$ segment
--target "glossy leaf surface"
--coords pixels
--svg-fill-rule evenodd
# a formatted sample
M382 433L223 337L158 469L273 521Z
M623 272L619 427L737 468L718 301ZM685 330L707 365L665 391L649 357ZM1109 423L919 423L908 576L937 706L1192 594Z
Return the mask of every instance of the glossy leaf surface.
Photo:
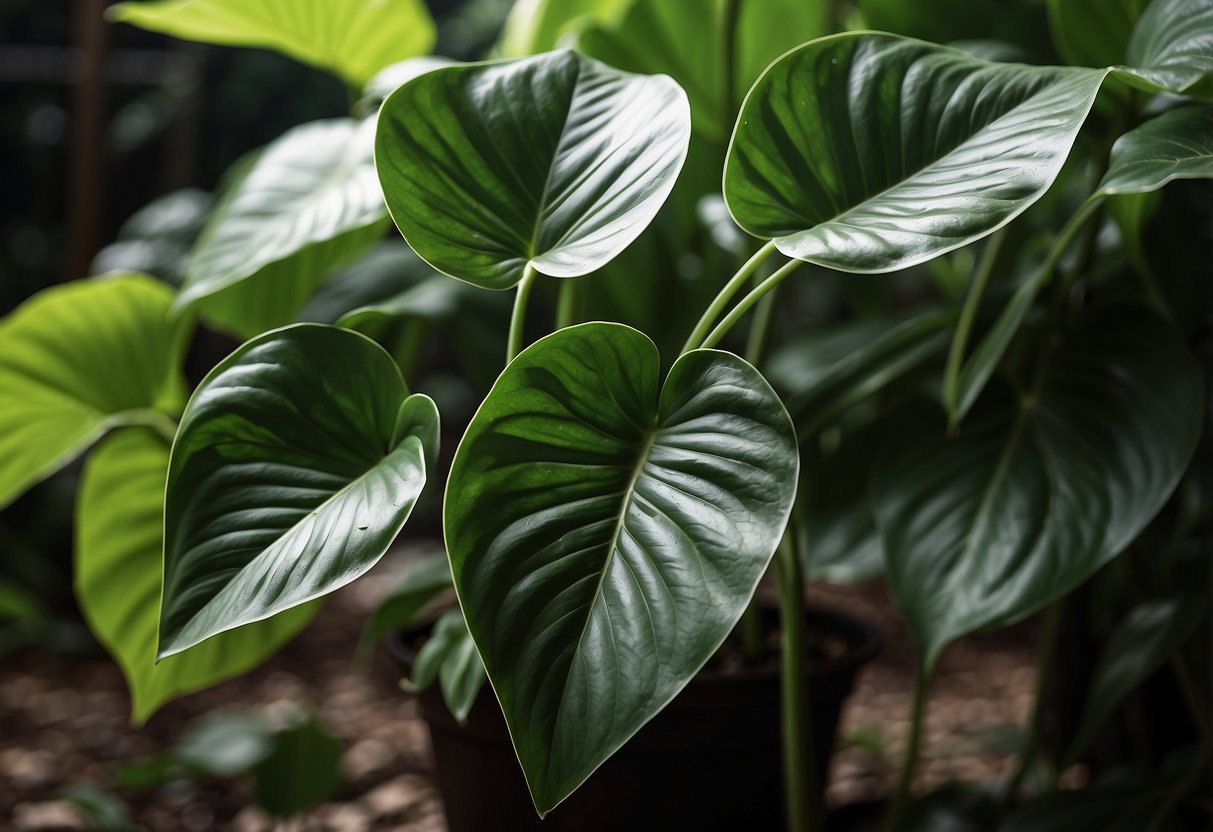
M887 272L922 262L971 242L1008 223L1042 195L1057 175L1107 73L1101 70L986 63L953 49L887 35L859 33L819 39L784 56L763 75L751 90L742 109L726 161L724 191L731 213L745 231L775 241L781 253L847 272Z
M1188 92L1213 72L1213 0L1152 0L1139 19L1128 46L1127 61L1134 75L1161 89L1176 93Z
M313 618L318 606L309 604L272 619L225 633L189 652L156 663L158 614L161 589L164 486L169 460L169 441L145 428L123 428L104 440L87 461L76 504L75 594L91 631L120 665L131 693L131 721L141 724L165 702L238 675L254 667L296 635Z
M431 400L421 395L409 396L391 356L365 337L333 327L303 324L272 332L246 343L218 365L203 381L187 406L173 449L167 481L165 512L165 586L160 628L160 656L169 656L242 624L265 619L343 586L374 566L404 524L426 479L427 464L437 449L438 415Z
M206 320L238 336L249 337L293 321L316 287L336 269L368 249L387 228L387 214L375 172L373 156L374 120L336 119L305 124L288 131L255 156L222 198L195 248L177 306L197 306Z
M1055 359L1049 386L1034 400L989 402L990 409L972 414L958 438L949 439L933 407L908 414L895 440L880 457L873 475L873 500L892 592L910 627L924 665L930 667L946 645L966 633L1019 620L1069 592L1124 549L1164 504L1192 456L1201 427L1202 381L1199 368L1170 328L1138 309L1093 309Z
M500 702L537 809L543 814L561 801L682 689L733 629L782 536L794 494L798 465L794 432L781 402L755 369L731 354L701 349L680 357L660 387L658 354L650 339L623 325L594 323L564 329L533 344L507 367L475 416L457 452L447 486L444 523L452 570L464 613Z
M671 79L627 74L572 52L565 51L512 61L451 67L432 71L404 85L383 104L376 141L376 162L390 213L412 248L439 271L484 287L503 290L516 284L528 264L542 274L557 277L582 276L606 264L644 229L667 198L685 158L690 130L687 97Z
M1169 111L1122 135L1113 146L1107 172L1097 190L1097 194L1133 194L1153 191L1176 179L1213 178L1213 105L1180 108Z
M122 2L108 9L108 18L184 39L225 45L270 48L337 75L358 88L377 71L393 63L429 52L437 34L424 0L158 0L154 2Z
M177 413L186 398L179 368L188 327L170 325L171 288L142 275L121 275L74 282L37 293L0 322L0 508L34 484L68 463L111 427L132 423L158 423L170 431L172 423L163 413Z

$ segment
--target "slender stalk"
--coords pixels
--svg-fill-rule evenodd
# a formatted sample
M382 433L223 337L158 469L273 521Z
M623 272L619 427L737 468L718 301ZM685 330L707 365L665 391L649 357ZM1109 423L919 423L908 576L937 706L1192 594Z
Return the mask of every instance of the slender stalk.
M954 416L959 390L959 376L968 340L982 300L985 294L1006 235L1004 228L991 237L983 253L959 317L949 351L945 372L943 394L945 406L949 414L950 430L955 431Z
M742 317L748 312L750 308L780 284L789 275L804 263L798 260L791 260L749 292L709 334L698 344L702 348L709 348L715 346Z
M171 445L175 439L178 423L174 418L158 410L151 408L138 408L119 413L112 420L112 424L121 425L143 426L154 430Z
M775 557L779 588L780 613L782 629L781 672L781 698L785 802L787 832L814 832L819 829L820 806L817 797L817 781L811 743L811 727L808 704L808 677L803 573L791 530L784 535Z
M748 665L756 664L762 656L764 644L764 630L760 607L755 597L747 606L743 613L737 628L737 633L740 638L743 662Z
M415 383L417 369L429 335L429 326L423 319L415 319L406 322L403 329L396 338L392 354L403 377L410 386Z
M744 354L747 361L757 367L764 361L766 349L770 341L774 321L775 305L777 291L772 291L764 297L757 305L753 322L747 337L747 343Z
M910 734L898 782L891 805L883 826L885 832L900 832L903 826L911 795L911 788L919 757L927 694L932 669L919 664L916 670L912 696Z
M717 318L722 312L732 298L749 280L762 263L776 250L774 242L770 241L764 245L748 259L719 292L705 311L688 338L681 352L685 353L699 346Z
M580 322L582 319L587 285L584 279L578 278L568 278L560 282L556 320L556 329L562 329Z
M1026 728L1025 743L1019 757L1017 766L1005 785L1003 797L1004 805L1010 805L1016 798L1027 773L1031 768L1040 749L1042 737L1044 712L1043 701L1049 670L1053 664L1061 628L1063 601L1057 601L1049 606L1045 614L1038 650L1032 708Z
M525 316L530 294L538 273L528 263L517 286L515 299L511 317L506 356L506 363L511 362L523 348Z

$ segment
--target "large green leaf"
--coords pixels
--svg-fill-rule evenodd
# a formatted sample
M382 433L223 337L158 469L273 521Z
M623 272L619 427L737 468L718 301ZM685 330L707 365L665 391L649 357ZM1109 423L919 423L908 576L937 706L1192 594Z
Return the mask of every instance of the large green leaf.
M75 594L89 627L121 667L130 691L132 720L140 724L167 701L250 670L292 638L311 620L318 607L312 603L265 622L258 622L224 634L186 654L156 662L158 611L161 593L164 486L169 460L169 441L146 428L124 428L107 437L86 462L76 511Z
M1107 70L1039 67L984 62L953 49L882 34L858 33L819 39L787 54L766 71L749 93L737 123L725 167L724 190L731 213L746 231L775 243L788 256L851 272L886 272L913 265L969 243L1005 225L1042 196L1062 168Z
M670 78L630 75L572 52L562 51L527 59L443 68L429 72L400 87L382 106L376 143L376 163L391 215L413 249L437 269L462 280L498 290L515 285L527 266L555 278L588 274L612 259L648 225L670 192L686 155L690 129L687 97Z
M620 324L592 323L564 329L535 343L506 368L472 421L454 459L446 493L444 525L453 575L467 621L503 711L536 807L542 815L556 805L676 695L721 644L742 614L781 537L792 505L799 462L792 425L780 401L756 370L732 354L698 349L679 358L661 389L658 352L646 336Z
M208 321L243 338L293 321L316 287L336 269L371 247L387 227L387 216L373 161L374 118L359 122L347 118L308 123L290 130L261 151L230 186L195 247L177 306L196 306Z
M577 48L616 67L637 72L670 74L688 93L695 130L709 140L724 144L735 118L743 94L771 61L793 46L827 33L828 4L819 0L766 0L739 4L739 18L726 24L727 4L716 0L647 0L632 3L619 21L603 21L579 34ZM726 32L733 33L732 55L733 77L727 79Z
M188 327L171 324L168 315L173 293L167 286L143 275L114 275L71 283L42 291L0 321L0 508L34 484L68 463L109 428L124 424L151 423L171 431L172 423L163 413L178 413L186 396L179 368Z
M1152 0L1139 20L1128 45L1127 60L1132 75L1144 80L1154 87L1176 93L1189 92L1213 72L1213 0Z
M580 28L596 22L609 22L617 20L629 7L637 5L633 0L516 0L504 25L497 51L503 57L520 57L550 50L562 45L563 39L575 33Z
M157 0L153 2L122 2L108 9L107 18L185 39L232 46L261 47L280 51L300 61L334 73L353 86L358 88L380 69L407 58L427 53L434 44L436 29L423 0Z
M1123 135L1113 144L1108 170L1095 193L1102 195L1146 193L1155 190L1176 179L1199 178L1213 178L1213 104L1173 109Z
M1129 42L1138 19L1149 0L1048 0L1050 31L1058 52L1069 64L1094 67L1104 67L1125 62Z
M374 566L404 524L424 484L437 447L438 415L431 400L420 394L410 396L390 355L364 336L330 326L301 323L251 340L219 364L202 382L187 406L173 449L166 485L164 591L160 623L160 657L173 655L227 630L272 616L343 586Z
M1017 402L985 400L989 408L972 414L959 438L949 438L935 408L909 414L873 471L873 500L892 592L908 622L925 666L930 667L946 644L967 633L1020 620L1076 587L1128 545L1165 502L1193 454L1201 428L1202 384L1201 371L1172 330L1140 309L1091 309L1055 360L1049 385L1036 396Z

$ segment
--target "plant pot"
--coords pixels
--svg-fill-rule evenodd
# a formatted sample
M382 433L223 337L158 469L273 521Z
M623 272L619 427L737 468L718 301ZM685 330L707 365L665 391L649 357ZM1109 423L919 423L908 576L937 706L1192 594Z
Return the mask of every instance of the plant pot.
M697 675L681 693L544 820L537 818L498 705L486 685L463 727L447 711L436 685L419 694L424 716L430 728L439 783L451 832L512 832L517 829L550 832L592 832L596 830L778 830L783 828L783 791L781 766L780 689L777 661L762 667L728 672L709 668ZM857 669L876 654L880 641L867 624L835 611L810 605L807 629L840 637L847 647L842 655L809 670L811 724L820 790L834 742L841 706L852 687ZM415 634L395 634L388 646L407 674L415 657Z

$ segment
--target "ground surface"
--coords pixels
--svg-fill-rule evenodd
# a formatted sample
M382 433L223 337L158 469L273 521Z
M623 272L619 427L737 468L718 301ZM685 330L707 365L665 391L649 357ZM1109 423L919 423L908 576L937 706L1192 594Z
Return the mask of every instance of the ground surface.
M432 780L428 735L413 699L399 690L391 664L381 653L367 669L357 666L350 656L369 611L411 555L396 552L370 576L337 595L307 632L255 673L169 704L138 731L127 726L128 699L120 672L105 657L83 660L32 651L7 661L0 675L0 829L80 828L72 808L54 800L65 787L84 783L107 784L124 762L148 757L169 747L189 721L219 706L246 705L270 711L302 701L314 704L323 723L345 743L343 766L348 783L337 799L293 825L292 830L438 832L444 829L440 800ZM989 780L1003 776L1010 762L1007 738L1027 714L1034 677L1030 628L1018 628L992 637L965 640L944 654L931 694L919 785L935 785L952 779ZM906 737L912 660L906 634L879 583L850 588L822 587L812 591L813 598L865 618L878 627L886 645L877 659L863 671L845 712L840 734L845 746L834 756L827 798L833 806L878 798L885 794ZM268 832L273 824L250 804L248 785L238 779L182 783L149 791L114 790L128 805L135 821L150 830Z

